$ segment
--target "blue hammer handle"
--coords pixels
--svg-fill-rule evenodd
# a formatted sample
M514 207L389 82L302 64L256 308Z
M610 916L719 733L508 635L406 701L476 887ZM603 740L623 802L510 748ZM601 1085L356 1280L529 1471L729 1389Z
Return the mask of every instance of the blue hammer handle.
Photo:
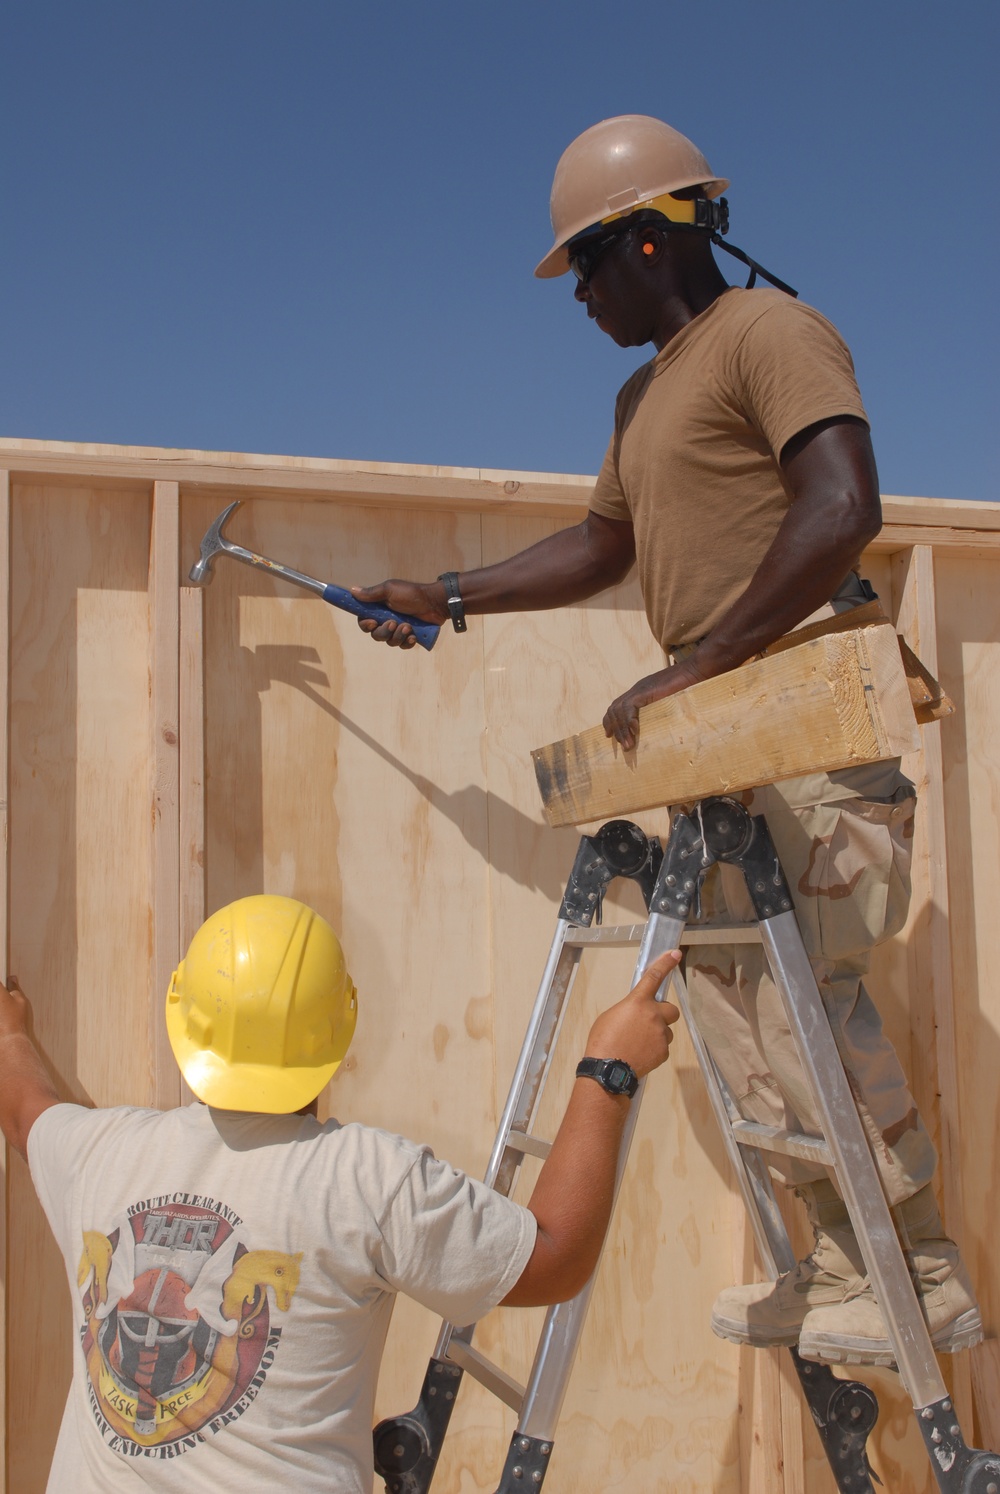
M418 643L427 650L432 649L440 633L440 626L382 606L362 603L347 590L331 583L324 587L322 594L325 601L362 619L375 621L380 624L387 621L406 624L410 626Z

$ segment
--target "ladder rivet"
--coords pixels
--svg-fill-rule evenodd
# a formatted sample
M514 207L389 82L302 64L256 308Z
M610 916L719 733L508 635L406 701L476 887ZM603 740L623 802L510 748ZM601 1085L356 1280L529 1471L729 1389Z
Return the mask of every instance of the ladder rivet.
M542 1474L540 1470L535 1470L532 1474L532 1481L539 1485L542 1480Z
M523 1469L519 1466L515 1466L512 1470L513 1476L518 1479L523 1478Z
M686 879L683 885L685 891L692 891L694 888L694 881L691 879Z
M447 1401L452 1401L454 1398L454 1392L450 1391L445 1391L445 1396Z
M945 1399L942 1403L942 1409L945 1411L949 1411L953 1408L950 1399Z
M520 1450L525 1451L529 1450L530 1444L529 1440L525 1437L521 1437L518 1442L518 1446Z
M923 1419L929 1420L933 1419L933 1409L930 1407L926 1407L920 1412Z
M431 1386L429 1389L429 1395L434 1396L437 1394L437 1387Z
M853 1420L857 1420L862 1416L861 1408L857 1406L853 1406L850 1410L850 1415Z
M403 1444L397 1444L393 1449L393 1456L399 1458L403 1456L405 1449Z
M676 885L676 876L671 873L665 879L666 884L670 886Z
M935 1427L931 1434L931 1439L935 1444L940 1442L942 1440L940 1431Z
M959 1425L953 1424L950 1428L951 1435L956 1436L961 1436L961 1429Z
M986 1494L1000 1494L1000 1487L995 1482L991 1482L986 1487Z
M544 1456L548 1456L551 1451L551 1444L547 1443L540 1444L539 1452Z

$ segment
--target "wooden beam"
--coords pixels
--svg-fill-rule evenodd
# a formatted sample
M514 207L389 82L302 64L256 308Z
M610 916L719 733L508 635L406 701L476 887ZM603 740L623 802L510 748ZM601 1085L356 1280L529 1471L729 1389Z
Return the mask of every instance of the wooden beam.
M1000 1340L994 1338L983 1341L970 1352L971 1368L979 1430L979 1445L990 1451L1000 1452Z
M912 1057L920 1106L925 1110L936 1095L939 1115L940 1186L946 1227L961 1248L963 1242L964 1218L957 1052L954 1019L954 995L941 724L932 722L920 732L922 772L917 784L924 850L920 865L913 869L916 894L925 903L907 950L913 1033ZM894 558L892 574L893 607L896 627L934 677L939 670L933 549L920 544ZM967 1423L971 1406L970 1374L967 1356L955 1356L952 1368L954 1396L960 1417Z
M179 815L180 879L179 938L180 950L185 951L205 916L204 688L204 591L199 587L183 586L180 590L179 752L180 784Z
M919 725L954 714L955 706L940 684L918 657L905 638L897 634L903 666L915 715ZM839 614L802 627L778 639L763 652L769 656L785 651L818 636L834 632L841 632L882 620L886 615L877 599Z
M205 798L204 645L204 590L183 585L180 590L179 742L179 952L184 953L205 917ZM186 1104L196 1098L182 1077L180 1083L180 1102Z
M10 553L11 485L8 471L3 468L0 472L0 977L6 979L9 973L9 810L10 788L9 759L11 662L10 633ZM8 1157L6 1141L0 1138L0 1269L3 1275L0 1290L0 1494L7 1490L7 1350L6 1291L10 1276L8 1257Z
M179 707L179 491L177 482L155 482L153 492L149 576L151 667L151 887L152 930L150 970L151 1030L154 1102L161 1109L178 1105L180 1097L179 1075L166 1034L163 1012L170 977L181 955L180 936Z
M824 635L696 685L641 710L638 746L626 753L598 727L532 752L546 818L551 826L579 824L662 805L687 802L709 794L732 792L815 771L830 771L897 756L917 748L918 734L895 632L887 621L864 628Z
M567 524L577 523L587 513L595 482L592 475L394 463L359 462L335 459L0 438L0 459L9 470L47 483L99 479L103 484L149 482L166 478L177 481L183 489L218 490L221 507L234 496L254 494L300 501L311 498L368 506L487 512L562 518ZM882 495L884 529L870 549L891 552L910 544L924 541L963 548L1000 546L1000 515L996 504L948 499L913 498Z

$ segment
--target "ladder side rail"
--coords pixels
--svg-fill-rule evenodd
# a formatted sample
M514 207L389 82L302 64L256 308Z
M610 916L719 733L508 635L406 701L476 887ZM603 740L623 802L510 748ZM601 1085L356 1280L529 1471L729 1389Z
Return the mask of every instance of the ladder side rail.
M600 1264L600 1257L590 1279L575 1297L548 1310L525 1391L521 1414L514 1437L552 1442ZM633 985L637 982L648 965L661 954L676 947L684 926L684 919L655 913L650 914L636 962ZM612 1206L612 1217L639 1113L646 1082L644 1077L631 1101L619 1148Z
M833 1154L838 1179L893 1347L901 1378L916 1410L934 1405L948 1396L904 1258L869 1141L850 1089L830 1022L793 912L783 912L761 920L764 947L821 1120L823 1132Z
M582 950L566 944L567 931L573 926L565 919L559 918L554 936L484 1178L485 1184L509 1197L525 1153L507 1148L512 1129L528 1131L547 1078L566 1007L579 966ZM454 1339L471 1346L475 1325L457 1325L443 1320L432 1356L433 1360L449 1359L449 1346Z
M567 944L566 939L571 924L560 917L543 974L484 1178L486 1183L498 1191L510 1194L516 1172L501 1182L501 1170L508 1133L513 1129L528 1130L548 1074L566 1003L573 985L582 953L581 949Z

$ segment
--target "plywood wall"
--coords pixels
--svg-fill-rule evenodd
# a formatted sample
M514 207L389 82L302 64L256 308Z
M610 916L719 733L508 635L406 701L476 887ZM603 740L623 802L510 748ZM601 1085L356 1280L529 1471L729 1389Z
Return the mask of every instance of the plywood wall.
M325 604L224 559L204 595L184 584L202 533L232 496L247 497L231 528L243 543L342 584L489 564L581 516L586 480L90 449L5 443L12 484L0 486L0 592L9 585L9 963L33 1000L40 1043L69 1094L92 1103L177 1103L183 1096L159 1024L165 977L204 910L259 889L310 901L341 931L361 1000L357 1039L325 1101L333 1112L417 1136L458 1165L482 1173L551 936L577 833L543 826L528 751L599 720L613 695L660 664L633 579L589 604L559 612L472 620L463 638L445 630L434 653L380 650ZM698 1494L821 1494L833 1485L793 1379L778 1352L742 1351L710 1334L708 1313L718 1290L755 1270L751 1243L684 1034L650 1086L555 1451L552 1490L668 1489ZM1000 1165L997 833L1000 612L996 515L978 507L895 500L867 568L888 609L958 703L956 717L923 733L923 748L906 766L922 790L910 925L878 958L874 986L948 1168L941 1193L949 1224L962 1235L992 1333L1000 1324L992 1182ZM42 1491L69 1370L66 1278L17 1158L6 1179L7 1490ZM434 1488L441 1494L494 1490L513 1417L467 1380ZM894 1492L930 1489L923 1451L895 1376L872 1375L884 1410L873 1443L875 1466ZM412 1303L397 1306L379 1392L379 1415L413 1405L438 1324ZM545 1106L553 1126L591 1015L629 985L630 956L608 950L584 972ZM540 1314L505 1311L485 1321L479 1341L524 1376ZM970 1355L948 1366L967 1436L977 1427ZM639 916L626 892L621 916ZM662 815L641 822L662 834Z

